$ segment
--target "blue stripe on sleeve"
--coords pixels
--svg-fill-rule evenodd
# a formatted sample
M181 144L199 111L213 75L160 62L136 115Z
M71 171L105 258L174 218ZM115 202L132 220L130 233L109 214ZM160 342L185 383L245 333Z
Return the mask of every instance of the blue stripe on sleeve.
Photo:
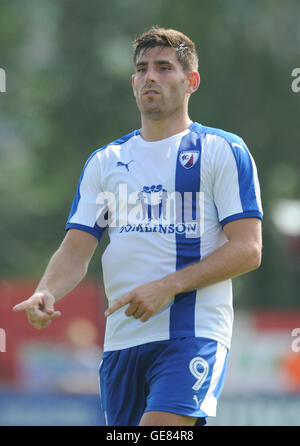
M238 174L239 190L240 197L242 208L244 212L252 210L259 210L255 189L254 176L253 167L250 155L247 149L243 143L239 142L238 145L239 146L231 144L230 146L236 162ZM243 149L239 148L243 146Z

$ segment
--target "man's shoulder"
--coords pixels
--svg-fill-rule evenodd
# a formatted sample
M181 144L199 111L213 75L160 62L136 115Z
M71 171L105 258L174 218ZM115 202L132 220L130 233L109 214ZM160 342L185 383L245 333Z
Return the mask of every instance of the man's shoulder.
M200 135L208 135L217 136L221 138L231 145L234 143L241 143L242 139L240 136L234 133L218 128L203 125L196 122L195 122L191 125L190 129L191 131L196 133Z
M127 142L132 138L136 136L140 133L140 129L133 131L129 133L98 148L93 151L86 162L88 163L98 154L112 146L121 145L125 144Z
M140 131L140 129L136 130L134 130L127 134L105 145L103 148L105 148L112 145L121 145L125 143L135 136L139 135ZM100 149L101 151L101 148Z

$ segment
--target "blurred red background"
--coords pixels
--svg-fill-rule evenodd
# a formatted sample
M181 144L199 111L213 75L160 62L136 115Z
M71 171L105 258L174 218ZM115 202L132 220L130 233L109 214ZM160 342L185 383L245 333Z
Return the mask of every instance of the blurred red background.
M37 286L33 281L0 281L0 326L5 332L6 338L5 353L0 353L0 386L17 386L20 378L20 353L24 345L34 342L40 342L53 345L61 345L70 349L96 345L102 349L104 339L105 319L103 314L106 306L106 300L103 288L98 282L89 280L82 283L56 304L55 308L61 310L62 316L56 319L44 330L37 330L29 324L26 313L22 311L17 313L12 311L14 305L29 297Z

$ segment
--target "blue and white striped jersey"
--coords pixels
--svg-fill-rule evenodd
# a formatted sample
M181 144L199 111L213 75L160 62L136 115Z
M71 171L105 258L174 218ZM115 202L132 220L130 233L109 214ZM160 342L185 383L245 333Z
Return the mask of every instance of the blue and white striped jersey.
M110 305L118 298L138 286L163 277L192 263L200 261L225 243L227 239L223 230L224 224L237 219L253 217L262 219L263 214L256 167L253 159L242 139L234 134L193 123L187 130L162 140L153 142L145 141L138 130L93 152L82 171L66 228L76 228L89 232L100 240L104 230L108 230L110 241L102 257L103 275L106 294ZM179 337L191 336L211 338L222 343L229 348L231 342L233 315L231 279L216 284L175 296L169 304L145 323L124 314L125 308L120 309L107 318L104 351L117 350L149 342Z

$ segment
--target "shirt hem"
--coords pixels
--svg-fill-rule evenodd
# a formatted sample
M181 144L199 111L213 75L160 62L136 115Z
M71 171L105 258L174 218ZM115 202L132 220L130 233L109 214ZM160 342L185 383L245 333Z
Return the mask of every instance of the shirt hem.
M188 336L185 334L178 331L171 336L170 338L169 334L166 334L158 336L149 337L141 339L137 339L130 341L120 343L104 343L103 352L121 350L153 342L169 340L182 337L205 338L214 340L223 344L230 351L231 344L230 340L224 338L215 334L207 332L197 332L197 335L192 336L192 335Z

